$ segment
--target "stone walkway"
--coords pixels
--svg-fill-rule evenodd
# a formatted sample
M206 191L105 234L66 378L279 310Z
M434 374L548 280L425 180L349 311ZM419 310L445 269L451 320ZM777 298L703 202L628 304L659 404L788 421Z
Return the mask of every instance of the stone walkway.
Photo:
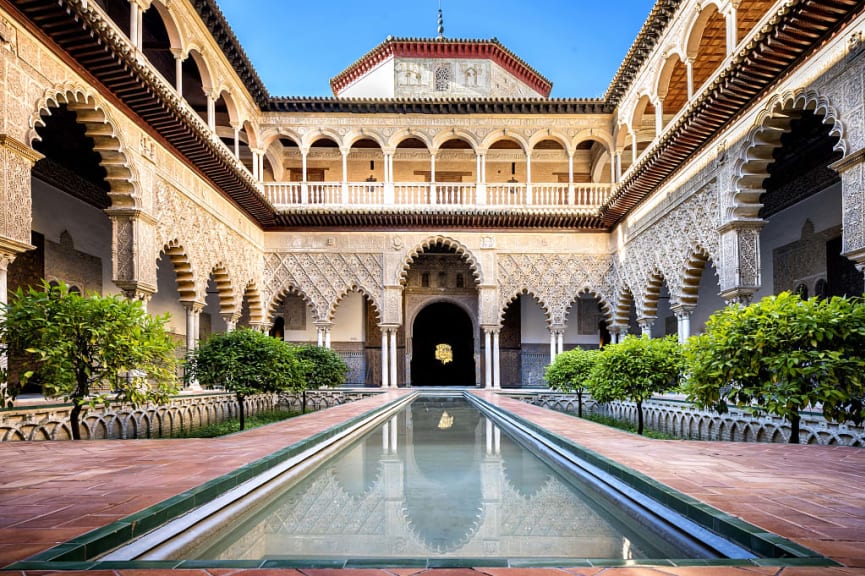
M841 568L790 567L650 567L546 569L436 569L434 576L544 576L592 575L619 576L759 575L790 576L865 575L865 450L858 448L650 440L482 391L477 394L588 448L715 507L828 556L845 566ZM221 439L0 443L0 567L25 558L92 529L107 524L219 476L295 442L386 403L405 391L396 391ZM415 569L367 570L210 570L173 570L173 576L249 576L263 576L266 571L287 576L407 576L428 571ZM142 570L108 570L99 575L141 576ZM159 576L160 570L149 570L146 576Z

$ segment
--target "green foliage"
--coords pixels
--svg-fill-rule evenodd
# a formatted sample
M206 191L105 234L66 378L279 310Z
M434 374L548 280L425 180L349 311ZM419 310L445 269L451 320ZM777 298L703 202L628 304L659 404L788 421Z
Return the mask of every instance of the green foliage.
M545 378L550 388L564 392L571 393L585 390L586 382L599 354L599 350L587 350L576 348L557 355L553 363L547 366L545 373Z
M256 393L286 391L302 391L304 387L304 377L307 367L288 343L259 332L244 327L230 332L215 334L203 343L187 357L185 378L188 382L197 381L203 386L213 388L222 388L243 397Z
M684 390L697 406L726 412L728 401L756 413L766 412L788 418L795 428L789 442L798 443L799 411L809 405L821 405L826 419L842 422L849 420L857 424L865 421L865 355L865 303L860 299L834 298L827 300L811 299L803 300L797 295L785 292L745 307L732 305L715 314L707 321L705 333L690 340L686 351L689 367L689 377Z
M637 404L638 414L638 433L643 434L643 420L642 403L657 393L662 393L676 386L684 368L684 359L682 351L675 336L651 339L646 336L638 337L632 335L626 337L621 343L608 345L600 353L587 383L592 396L599 402L606 402L616 400L631 400Z
M345 384L348 372L348 367L340 355L333 350L315 345L298 345L296 349L298 356L303 360L307 361L307 369L305 375L307 389L316 389L328 387L337 387Z
M0 345L4 353L24 359L30 369L21 374L22 384L30 380L40 381L46 396L60 398L74 403L71 419L73 438L79 439L78 416L84 406L108 405L112 400L129 402L136 405L148 402L165 403L176 390L175 373L174 341L165 329L166 317L149 316L140 303L118 296L81 295L71 291L63 284L52 286L44 282L41 289L18 290L4 309L5 314L0 319Z
M239 419L232 418L224 421L196 428L190 431L183 431L176 434L172 434L172 438L211 438L225 435L235 433L241 430ZM274 410L257 413L246 418L245 425L245 429L251 429L291 418L300 414L299 412L291 412L283 410Z

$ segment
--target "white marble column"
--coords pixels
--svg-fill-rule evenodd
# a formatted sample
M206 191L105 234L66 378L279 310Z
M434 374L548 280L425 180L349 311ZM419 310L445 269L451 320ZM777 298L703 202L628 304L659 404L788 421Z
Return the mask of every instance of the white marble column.
M395 327L390 330L390 334L389 338L390 342L390 372L391 376L390 381L390 386L394 388L398 387L397 360L397 336L398 328Z
M531 161L531 150L528 150L526 154L526 184L525 182L526 189L526 204L529 205L533 204L532 182Z
M239 136L240 128L238 125L233 125L233 141L234 147L233 147L235 158L239 160L240 156L239 145L240 140Z
M557 332L557 355L562 353L564 351L563 348L563 342L564 332L565 331L561 330Z
M654 102L655 110L655 128L656 132L655 134L656 138L660 136L664 126L663 117L663 98L659 98Z
M493 388L497 389L501 389L500 372L500 331L497 329L493 331Z
M644 317L638 319L638 324L640 327L643 335L645 335L652 339L653 335L653 327L656 317Z
M381 346L381 358L382 388L386 388L389 387L389 352L388 329L384 327L380 327L382 337Z
M686 342L690 336L691 327L690 326L690 318L695 307L679 305L672 309L677 319L677 331L679 344L682 344Z
M142 21L141 14L141 10L137 2L133 1L129 3L130 5L130 30L129 37L134 47L139 50L142 49L140 29Z
M556 356L557 342L556 335L555 331L551 329L550 332L550 359L549 363L552 364L554 361Z
M171 51L175 59L175 72L176 76L175 83L175 87L178 97L183 97L183 55L181 50L177 49L172 49Z
M727 33L726 38L726 55L729 56L734 52L737 42L737 11L734 3L729 8L726 14L726 29Z
M436 154L431 152L430 157L430 183L429 200L429 204L433 205L437 203L436 169Z
M216 97L211 90L206 92L207 104L207 124L211 131L215 131L216 127L215 111Z
M325 348L330 349L331 349L331 328L330 326L326 326L325 328L324 326L325 338Z
M347 205L349 202L348 167L347 166L348 156L350 152L350 148L340 148L342 165L341 189L342 193L342 204Z
M490 328L484 328L484 375L485 373L484 382L484 389L493 388L492 363L492 334Z
M198 346L199 322L200 314L204 307L202 303L191 301L184 301L182 304L186 312L186 346L187 352L193 352Z

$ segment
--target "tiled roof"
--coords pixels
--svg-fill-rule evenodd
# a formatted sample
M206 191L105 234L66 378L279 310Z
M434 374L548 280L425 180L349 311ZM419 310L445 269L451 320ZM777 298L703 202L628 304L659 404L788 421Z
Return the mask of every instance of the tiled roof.
M388 37L380 44L362 56L330 81L332 91L336 94L388 58L396 56L420 58L470 58L489 59L500 65L540 94L547 98L552 88L552 82L546 78L504 46L496 38L486 39L414 38L400 38Z

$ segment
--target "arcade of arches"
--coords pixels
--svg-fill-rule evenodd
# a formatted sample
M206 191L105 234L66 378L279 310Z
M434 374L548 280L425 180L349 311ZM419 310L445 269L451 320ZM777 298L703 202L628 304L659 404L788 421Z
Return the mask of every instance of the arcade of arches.
M789 289L808 295L862 294L865 262L865 54L865 15L856 1L787 4L768 0L661 0L666 10L654 10L603 98L583 100L526 97L527 88L490 97L285 99L270 97L220 15L208 12L207 3L65 0L43 14L23 2L15 14L0 6L0 61L6 71L0 119L0 207L0 297L45 278L89 291L138 297L153 314L168 313L180 354L214 333L249 326L289 341L317 343L338 350L350 367L351 386L542 387L544 367L562 350L614 343L628 333L688 336L701 330L711 312ZM544 94L543 77L514 59L491 69L477 54L503 49L496 41L444 41L450 53L454 82L489 83L481 72L489 69ZM425 70L447 59L404 54L405 41L388 39L378 50L405 60L400 70ZM91 34L114 56L103 62L83 48ZM371 64L361 59L338 78L348 83Z

